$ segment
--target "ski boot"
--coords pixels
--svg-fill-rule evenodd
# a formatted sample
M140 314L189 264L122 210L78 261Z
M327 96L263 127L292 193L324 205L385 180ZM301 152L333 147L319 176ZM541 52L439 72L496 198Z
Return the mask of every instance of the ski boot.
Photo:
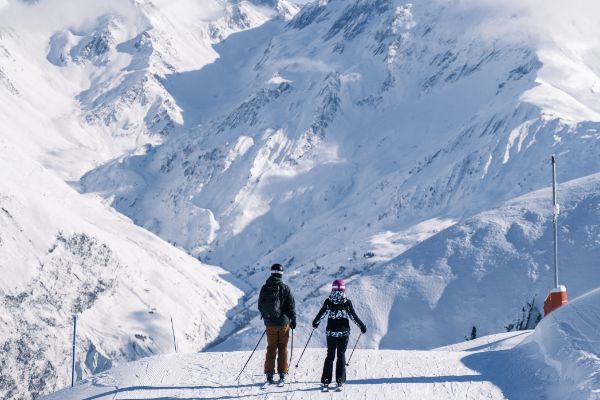
M265 374L266 376L266 380L267 384L275 384L275 382L273 378L274 377L274 373L270 372Z
M280 387L284 386L287 376L287 374L285 373L279 373L279 381L277 383Z

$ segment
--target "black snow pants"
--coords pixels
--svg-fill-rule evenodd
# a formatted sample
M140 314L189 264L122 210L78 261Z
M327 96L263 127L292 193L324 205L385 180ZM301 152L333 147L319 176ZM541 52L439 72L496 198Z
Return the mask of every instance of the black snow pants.
M345 354L347 347L349 338L348 336L336 337L327 336L327 355L325 360L321 379L321 383L328 384L332 382L332 376L334 359L337 354L336 369L336 382L343 383L346 381L346 364Z

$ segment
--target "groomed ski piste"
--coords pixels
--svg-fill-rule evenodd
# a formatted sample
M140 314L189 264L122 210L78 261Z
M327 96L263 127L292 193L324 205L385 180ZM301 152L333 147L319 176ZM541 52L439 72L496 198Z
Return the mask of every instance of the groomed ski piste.
M331 398L364 399L526 399L600 400L600 288L584 295L546 317L534 331L512 332L488 336L428 351L376 350L356 350L348 368L348 380L342 393L321 393L319 383L320 371L325 353L325 349L309 348L301 359L299 367L294 368L300 351L296 348L289 381L284 387L271 386L262 390L263 378L262 371L263 351L258 350L238 382L235 377L251 352L213 352L179 355L158 356L123 365L81 382L72 389L66 389L45 397L44 400L148 399L316 399ZM298 328L300 336L305 332Z

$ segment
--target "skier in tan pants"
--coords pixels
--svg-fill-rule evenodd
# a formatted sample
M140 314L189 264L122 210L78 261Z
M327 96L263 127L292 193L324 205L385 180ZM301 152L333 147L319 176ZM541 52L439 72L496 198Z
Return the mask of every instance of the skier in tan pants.
M284 384L289 368L287 347L290 334L290 329L295 329L296 325L296 321L295 302L290 288L282 282L283 268L280 264L273 264L271 268L271 275L261 289L259 296L258 307L266 327L267 345L267 349L264 367L264 371L268 383L275 383L273 378L275 373L275 362L277 359L277 371L279 375L279 383Z

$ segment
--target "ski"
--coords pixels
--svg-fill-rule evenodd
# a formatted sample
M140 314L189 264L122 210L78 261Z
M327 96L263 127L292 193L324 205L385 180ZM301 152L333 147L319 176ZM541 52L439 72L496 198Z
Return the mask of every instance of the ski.
M323 392L329 392L329 388L328 385L322 385L321 390Z
M261 390L264 390L266 389L271 385L275 383L271 383L267 381L266 383L265 381L265 383L261 385Z
M343 390L343 386L337 386L335 390L337 392L342 392Z

